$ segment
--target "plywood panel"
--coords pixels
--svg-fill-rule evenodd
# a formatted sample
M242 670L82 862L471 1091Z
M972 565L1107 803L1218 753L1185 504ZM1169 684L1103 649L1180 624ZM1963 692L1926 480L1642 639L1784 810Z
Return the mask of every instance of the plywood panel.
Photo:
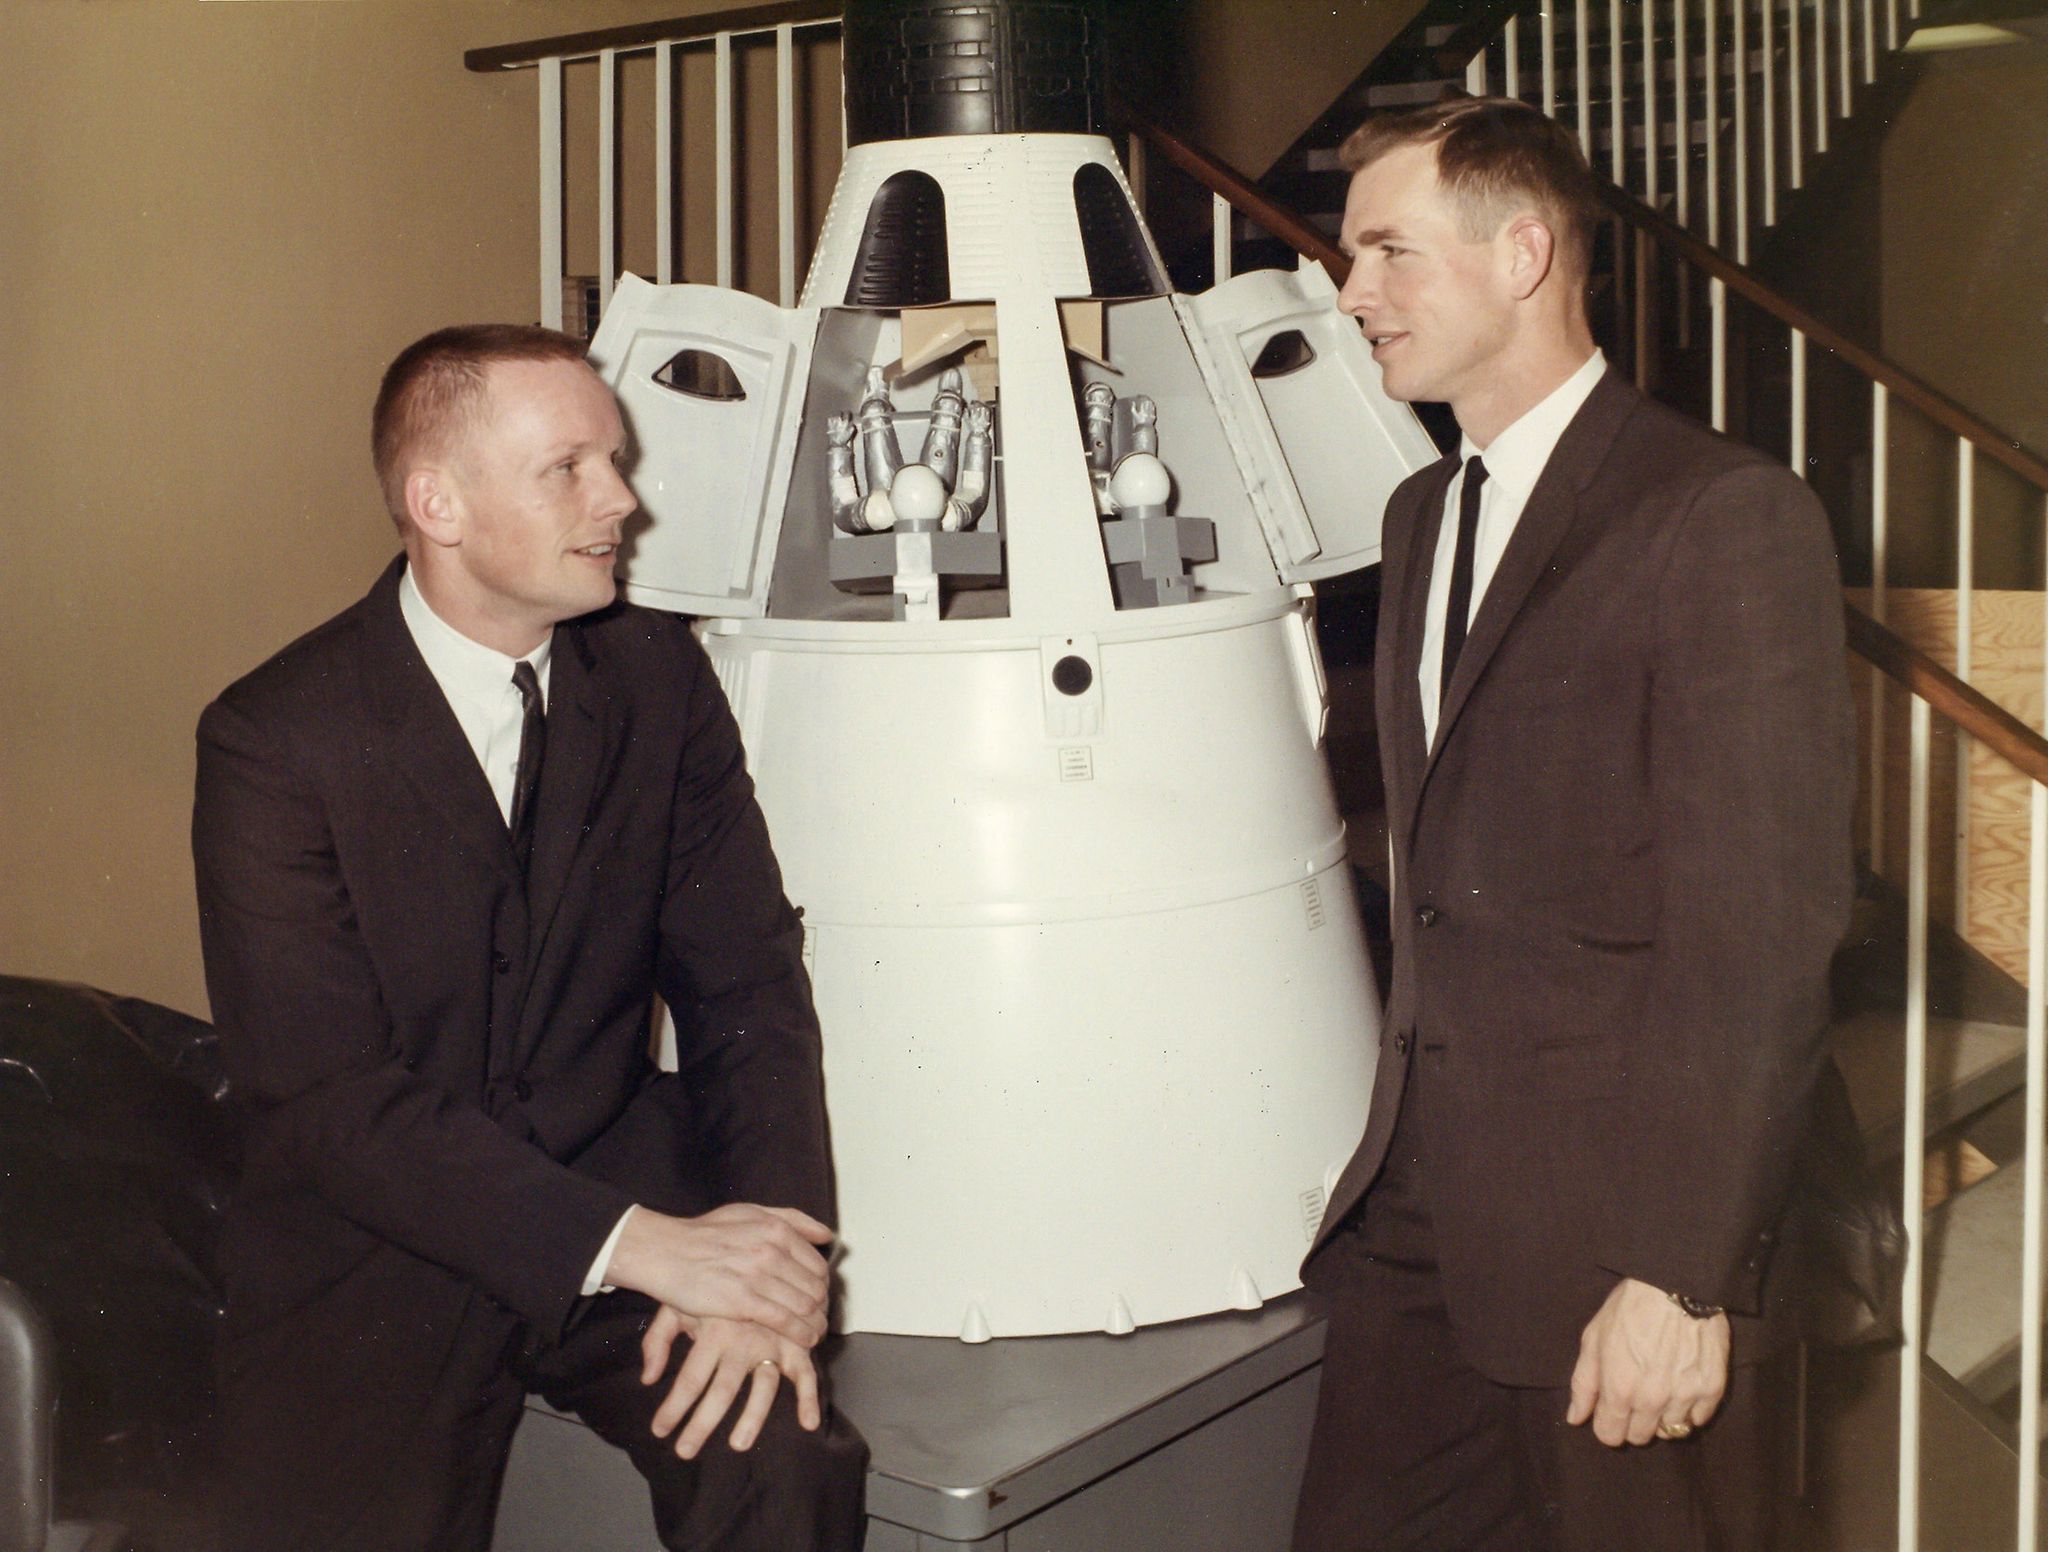
M2027 869L2029 843L2029 782L2000 758L1973 744L1968 755L1967 814L1959 828L1955 797L1958 760L1956 731L1937 715L1930 778L1930 916L1956 924L1966 940L2018 981L2026 981ZM2044 704L2044 597L2039 591L1979 590L1974 594L1970 681L2034 729L2042 729ZM1884 689L1884 842L1878 872L1902 890L1906 884L1910 719L1909 696L1887 680ZM1951 669L1955 666L1956 624L1955 592L1947 589L1893 589L1886 596L1887 623L1900 635ZM1871 669L1852 654L1851 671L1866 763L1857 830L1859 850L1869 845ZM1957 915L1955 875L1959 836L1966 880L1964 910ZM1850 600L1868 609L1867 590L1850 590Z

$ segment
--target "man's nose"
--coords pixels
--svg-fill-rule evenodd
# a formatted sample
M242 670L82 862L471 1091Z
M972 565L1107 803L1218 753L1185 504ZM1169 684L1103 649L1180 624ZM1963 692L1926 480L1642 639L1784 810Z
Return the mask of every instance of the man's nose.
M1377 287L1366 255L1360 255L1353 259L1337 297L1338 310L1351 317L1358 317L1377 300Z
M615 466L608 466L607 485L601 492L600 511L605 518L629 516L638 506L637 498L622 471Z

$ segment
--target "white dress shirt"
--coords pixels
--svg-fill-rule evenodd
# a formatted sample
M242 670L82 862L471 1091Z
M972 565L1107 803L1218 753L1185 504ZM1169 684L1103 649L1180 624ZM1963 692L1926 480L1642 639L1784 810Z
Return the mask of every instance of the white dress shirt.
M441 619L422 596L408 566L399 583L400 610L411 637L454 714L491 787L502 816L509 826L524 722L524 703L511 675L519 660L473 640ZM612 1291L603 1278L632 1208L617 1221L591 1266L580 1291L585 1296ZM552 634L523 659L535 668L545 710L549 690Z
M1461 468L1449 484L1431 573L1419 670L1419 679L1426 748L1434 744L1440 711L1441 671L1449 590L1456 549L1459 505L1465 476L1463 467L1475 454L1482 458L1487 476L1480 490L1480 509L1475 535L1471 600L1466 626L1475 618L1527 501L1561 436L1605 371L1604 354L1596 348L1585 364L1481 449L1467 436L1460 441Z

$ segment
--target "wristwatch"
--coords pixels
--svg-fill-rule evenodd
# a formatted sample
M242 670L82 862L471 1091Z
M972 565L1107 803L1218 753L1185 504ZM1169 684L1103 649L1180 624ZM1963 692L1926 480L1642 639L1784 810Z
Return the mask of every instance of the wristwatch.
M1675 1291L1667 1291L1668 1298L1688 1316L1696 1320L1706 1320L1725 1313L1724 1308L1699 1301L1685 1294Z

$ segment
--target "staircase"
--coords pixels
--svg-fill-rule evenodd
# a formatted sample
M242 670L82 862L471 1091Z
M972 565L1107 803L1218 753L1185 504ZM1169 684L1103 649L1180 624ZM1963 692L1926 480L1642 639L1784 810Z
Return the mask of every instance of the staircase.
M1864 108L1921 8L1917 0L1563 0L1552 7L1428 5L1331 110L1298 139L1261 181L1262 187L1333 235L1347 180L1336 162L1336 145L1367 111L1432 101L1448 92L1518 96L1572 125L1597 172L1743 264L1757 236L1781 219L1790 197L1808 183L1816 159L1841 137L1840 121Z

